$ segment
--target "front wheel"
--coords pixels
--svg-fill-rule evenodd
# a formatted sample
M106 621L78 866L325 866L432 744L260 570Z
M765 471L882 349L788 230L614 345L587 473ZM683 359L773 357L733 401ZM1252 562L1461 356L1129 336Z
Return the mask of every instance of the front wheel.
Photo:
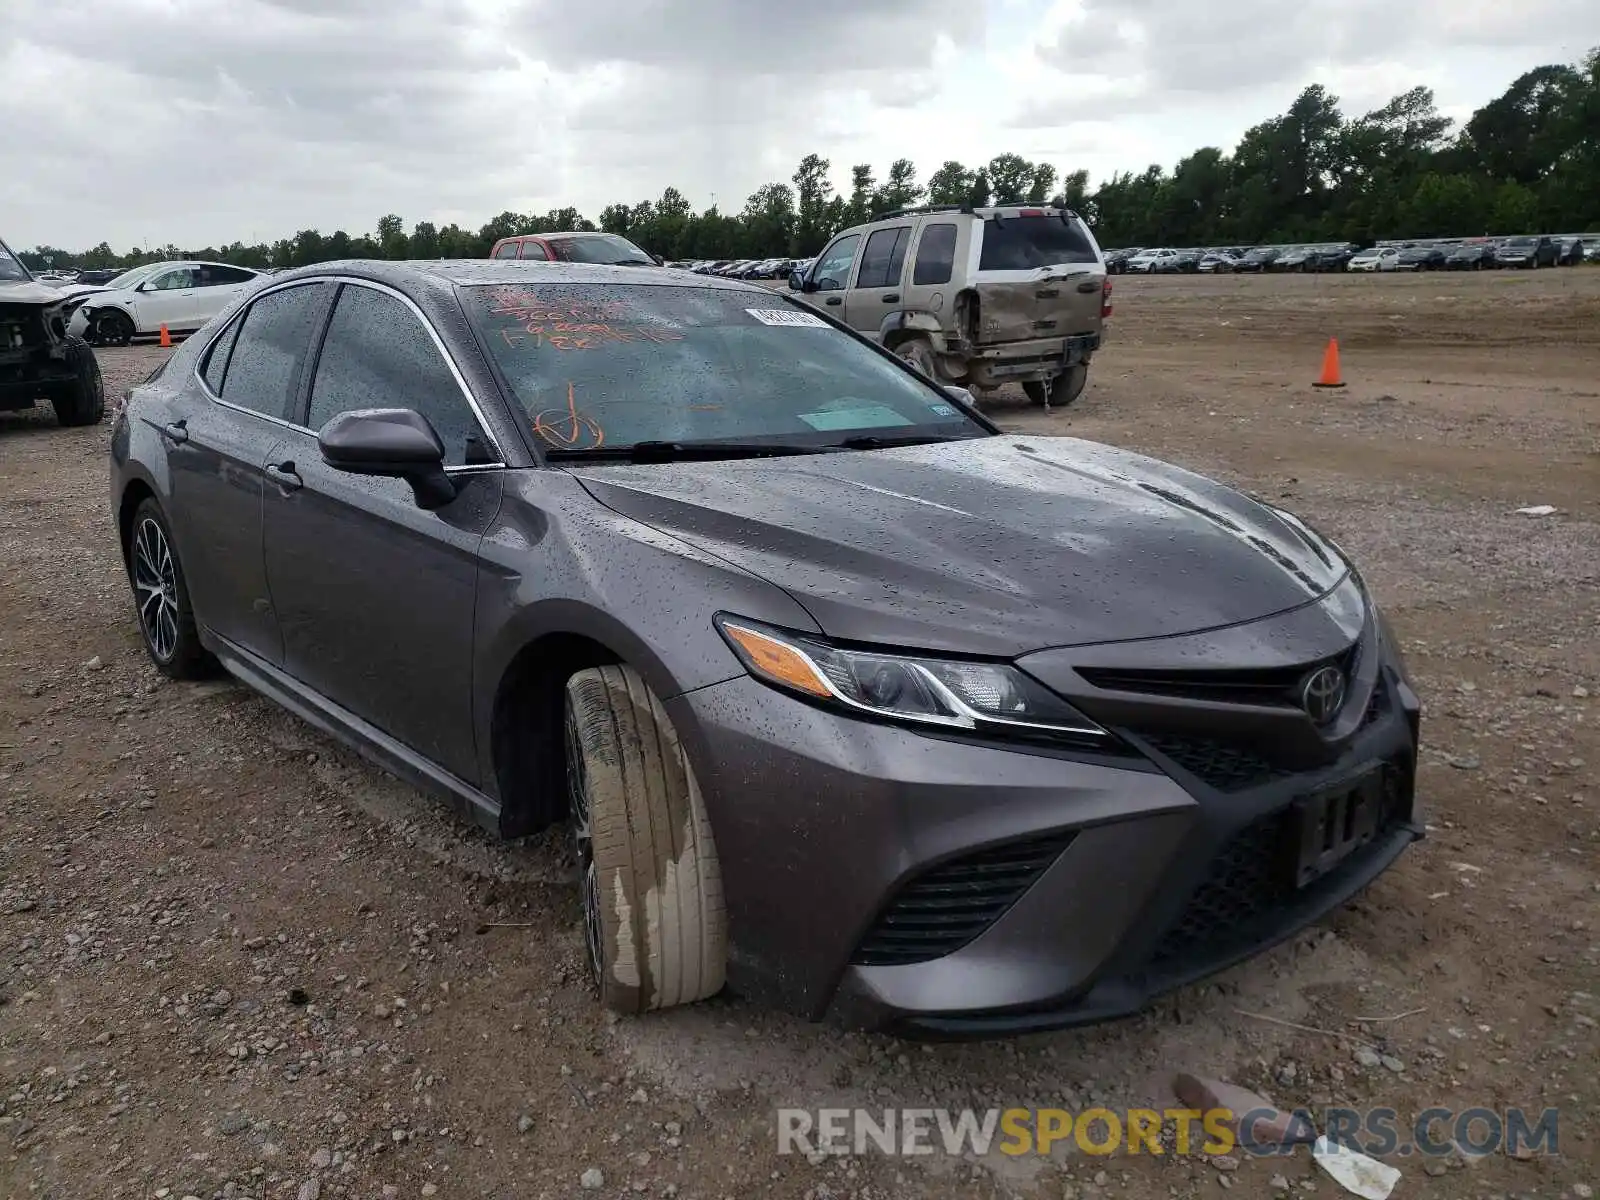
M133 321L125 313L115 309L108 309L97 314L90 332L98 344L109 346L123 346L131 343L136 331Z
M63 427L84 426L100 423L105 411L103 378L93 350L83 338L70 334L66 339L66 355L75 375L72 380L55 385L51 400L58 421Z
M174 680L200 679L212 673L213 661L201 643L183 569L177 555L165 515L153 497L141 501L133 517L126 554L144 644L157 669Z
M716 847L698 784L673 725L655 695L632 667L613 665L579 671L566 684L564 725L570 816L581 884L587 957L605 1008L630 1015L697 1001L715 994L723 987L726 955L726 921Z

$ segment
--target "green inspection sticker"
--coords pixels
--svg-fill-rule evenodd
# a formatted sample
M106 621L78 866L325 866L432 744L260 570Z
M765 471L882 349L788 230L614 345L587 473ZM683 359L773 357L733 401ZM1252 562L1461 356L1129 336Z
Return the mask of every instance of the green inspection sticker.
M833 409L798 415L800 419L818 431L860 428L872 428L913 425L912 421L889 407L880 405L870 405L861 407Z

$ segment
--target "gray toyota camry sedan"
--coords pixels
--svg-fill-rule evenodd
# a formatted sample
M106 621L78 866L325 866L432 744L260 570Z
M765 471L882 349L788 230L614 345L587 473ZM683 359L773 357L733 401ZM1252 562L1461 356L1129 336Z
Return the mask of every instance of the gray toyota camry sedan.
M1396 641L1356 568L1339 548L1294 516L1183 469L1081 439L1001 433L960 390L931 380L842 324L759 287L651 268L473 262L325 264L275 275L193 336L117 407L109 496L144 643L159 670L180 679L220 667L509 838L564 821L571 831L589 956L602 1003L625 1013L668 1007L731 989L802 1014L924 1037L991 1037L1114 1017L1277 942L1349 899L1422 835L1413 795L1420 710Z

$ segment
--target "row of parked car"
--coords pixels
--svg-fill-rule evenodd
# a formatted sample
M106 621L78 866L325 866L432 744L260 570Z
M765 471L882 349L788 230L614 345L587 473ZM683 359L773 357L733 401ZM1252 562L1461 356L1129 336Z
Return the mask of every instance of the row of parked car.
M1182 248L1121 248L1106 252L1107 270L1114 274L1376 271L1565 266L1600 260L1600 235L1585 236L1523 235L1509 238L1388 243L1362 248L1354 243L1322 243L1293 246Z
M667 262L666 266L690 271L694 273L728 278L762 280L785 279L796 269L804 270L814 263L814 259L797 260L792 258L779 257L766 259L690 260Z

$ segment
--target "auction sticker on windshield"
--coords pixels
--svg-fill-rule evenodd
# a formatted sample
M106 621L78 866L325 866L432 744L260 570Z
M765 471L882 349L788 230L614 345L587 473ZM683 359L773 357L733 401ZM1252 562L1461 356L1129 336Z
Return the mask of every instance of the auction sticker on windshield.
M813 327L828 328L828 323L816 315L794 310L745 309L747 313L765 325L772 326Z

